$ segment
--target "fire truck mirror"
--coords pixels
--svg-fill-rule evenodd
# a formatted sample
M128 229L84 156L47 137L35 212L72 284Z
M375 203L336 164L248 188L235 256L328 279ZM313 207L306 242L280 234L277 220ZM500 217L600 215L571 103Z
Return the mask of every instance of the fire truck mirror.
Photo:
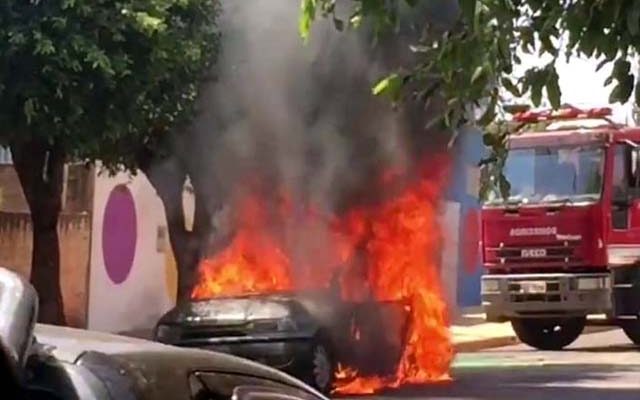
M617 196L612 200L613 205L619 209L629 208L631 204L631 200L628 196L624 196L620 195L622 196Z
M631 154L631 172L633 179L635 189L640 185L640 148L637 147L632 149Z

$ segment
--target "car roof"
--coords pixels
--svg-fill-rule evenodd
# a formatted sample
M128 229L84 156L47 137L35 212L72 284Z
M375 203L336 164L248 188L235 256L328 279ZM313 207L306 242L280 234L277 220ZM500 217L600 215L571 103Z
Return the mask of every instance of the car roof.
M74 362L77 357L88 350L98 351L107 354L122 354L130 352L150 351L159 352L165 351L176 352L174 348L158 343L140 339L101 332L41 324L37 324L35 330L35 336L37 341L54 351L59 359L70 362Z
M226 354L205 350L175 347L145 340L106 333L72 328L38 324L35 330L35 336L41 350L52 355L58 360L63 362L74 363L86 352L93 351L102 353L132 362L160 369L175 371L207 371L248 375L273 380L317 394L313 389L286 374L269 367L244 359Z

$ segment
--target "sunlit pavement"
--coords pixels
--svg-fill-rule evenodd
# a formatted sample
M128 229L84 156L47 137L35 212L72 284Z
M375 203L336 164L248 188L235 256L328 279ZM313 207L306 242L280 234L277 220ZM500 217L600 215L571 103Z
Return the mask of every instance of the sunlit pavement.
M482 352L459 354L453 370L454 379L451 383L425 387L404 388L372 397L379 399L466 399L499 400L514 399L519 400L530 399L579 400L592 399L596 400L640 399L640 350L632 345L619 329L584 335L570 349L560 352L543 352L531 350L523 345L506 347Z

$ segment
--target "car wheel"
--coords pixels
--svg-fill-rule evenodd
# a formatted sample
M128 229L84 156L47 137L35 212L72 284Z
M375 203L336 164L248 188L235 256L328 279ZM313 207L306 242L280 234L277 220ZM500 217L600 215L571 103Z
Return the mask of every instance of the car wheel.
M329 394L332 388L333 383L334 367L332 358L330 352L326 346L321 343L317 343L313 346L311 360L310 382L313 387L325 394Z
M640 320L633 320L629 321L625 320L626 321L621 321L620 325L627 337L636 345L640 345Z

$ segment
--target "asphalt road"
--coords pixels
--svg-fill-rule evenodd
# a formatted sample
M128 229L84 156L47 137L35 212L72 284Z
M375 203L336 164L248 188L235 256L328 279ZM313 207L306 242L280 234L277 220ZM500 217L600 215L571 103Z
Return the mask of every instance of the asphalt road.
M513 346L483 352L459 354L453 371L454 377L453 382L436 386L404 388L368 398L378 400L430 399L481 400L539 400L543 399L564 400L613 400L640 399L640 350L632 345L619 329L584 335L569 349L559 352L543 352L531 350L525 346Z

